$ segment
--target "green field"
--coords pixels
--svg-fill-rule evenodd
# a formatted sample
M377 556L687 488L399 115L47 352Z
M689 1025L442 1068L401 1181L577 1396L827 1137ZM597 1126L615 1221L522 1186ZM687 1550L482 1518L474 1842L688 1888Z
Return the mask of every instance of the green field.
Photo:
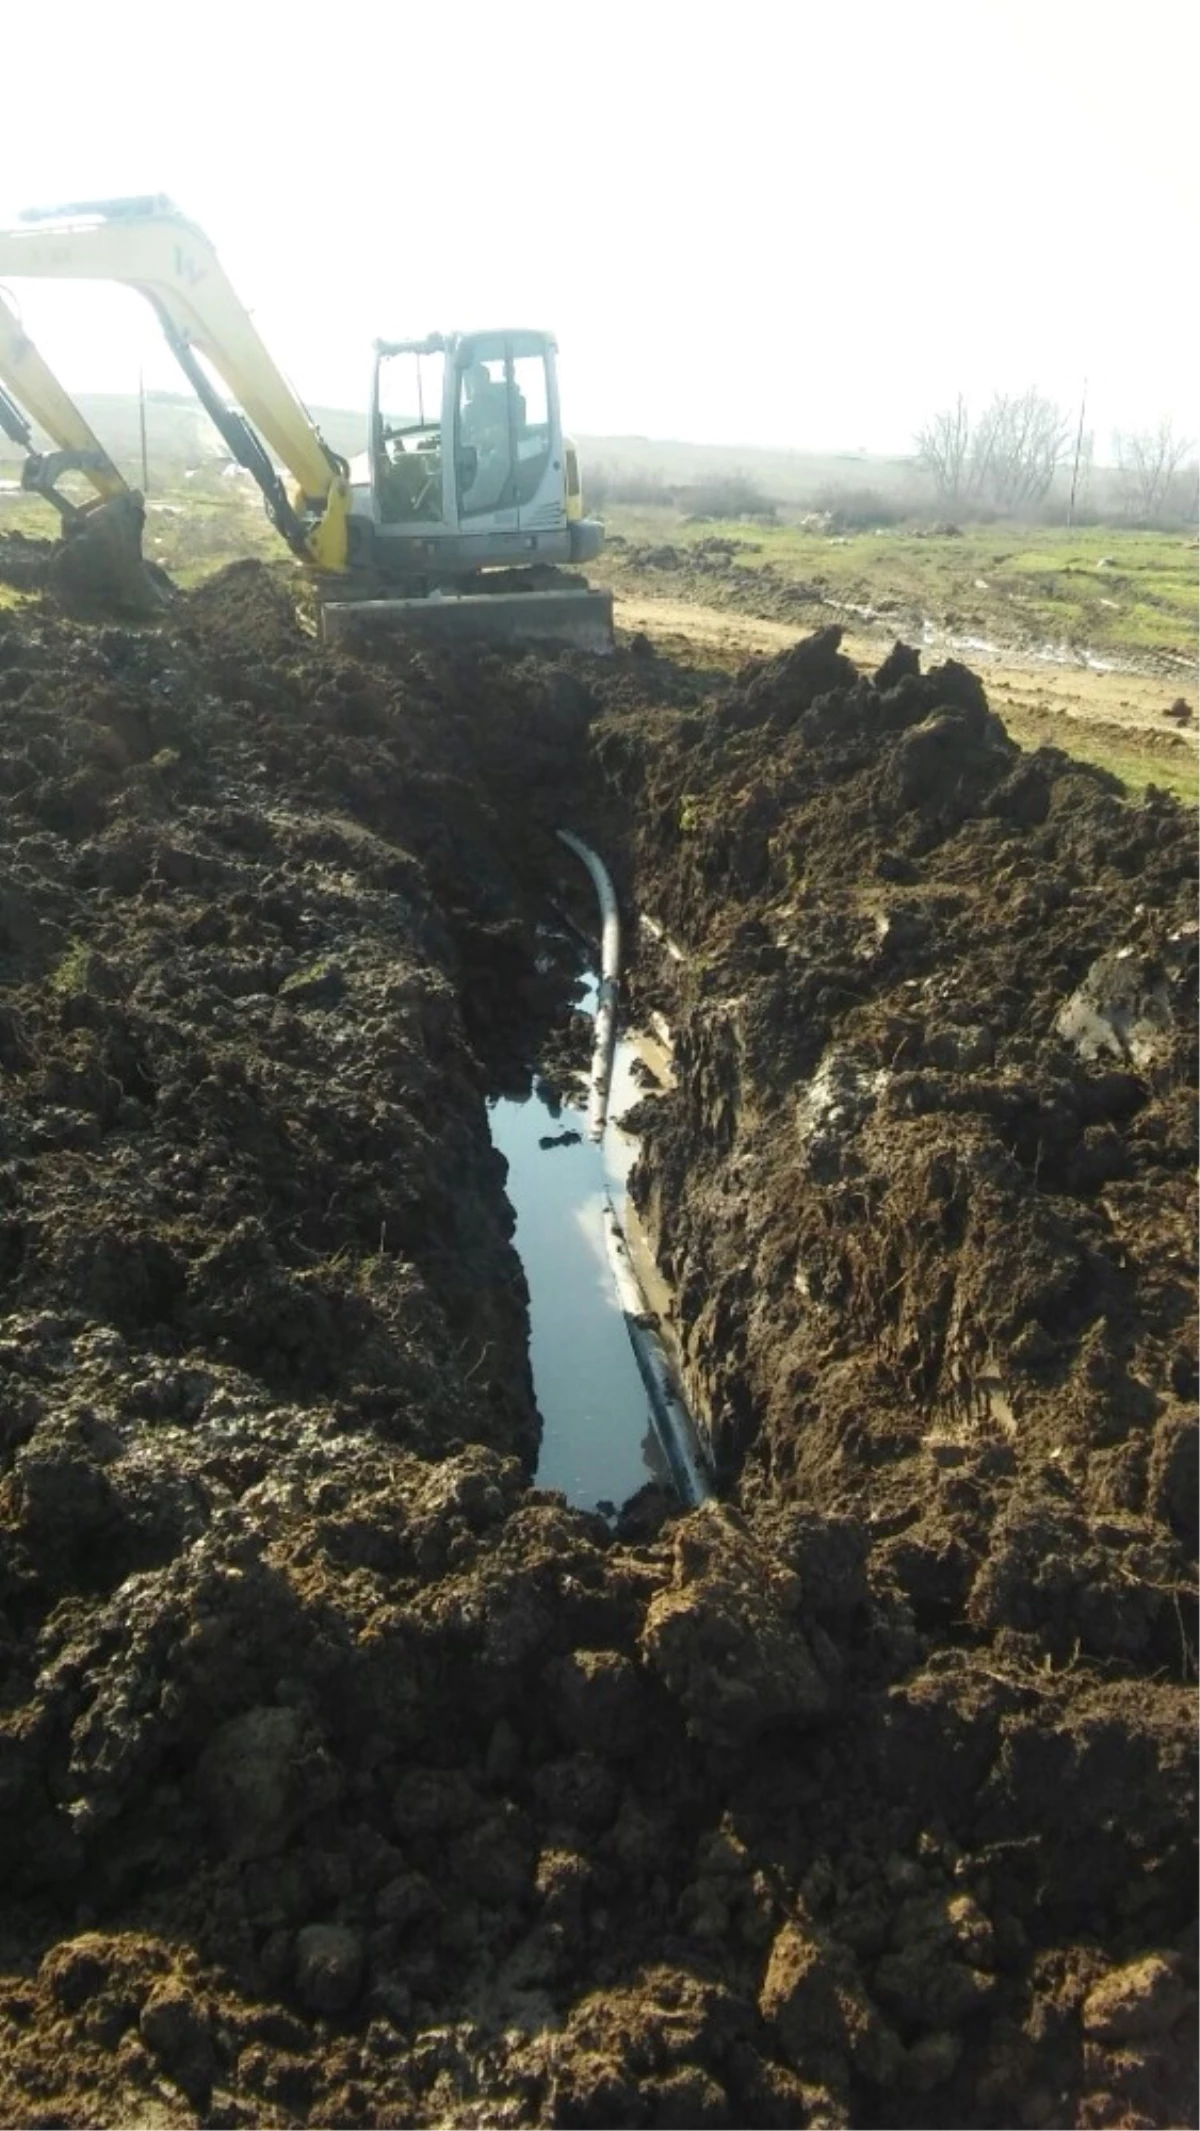
M1047 648L1138 661L1159 655L1193 662L1197 647L1197 546L1194 537L1109 527L1069 528L995 524L945 532L911 524L837 535L792 523L691 520L668 506L615 506L605 513L611 531L639 548L676 548L686 574L698 549L717 538L735 542L736 571L711 580L718 597L733 583L742 604L754 596L753 574L813 587L824 596L907 626L927 619L940 629L985 638L1000 648ZM639 568L648 590L653 573Z

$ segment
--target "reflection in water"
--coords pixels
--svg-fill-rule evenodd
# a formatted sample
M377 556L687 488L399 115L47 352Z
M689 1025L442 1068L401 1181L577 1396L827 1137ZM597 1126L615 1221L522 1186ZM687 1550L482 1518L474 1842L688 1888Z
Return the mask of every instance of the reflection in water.
M509 1164L507 1192L516 1213L515 1245L523 1262L530 1294L531 1359L536 1397L545 1427L536 1484L563 1491L576 1507L622 1504L650 1479L671 1484L608 1262L603 1223L606 1188L619 1215L624 1215L625 1183L637 1146L610 1126L600 1147L583 1137L576 1143L562 1144L563 1127L586 1129L585 1112L544 1097L538 1081L530 1097L497 1101L490 1109L492 1139ZM630 1073L633 1047L622 1043L613 1085L612 1114L618 1116L638 1092Z

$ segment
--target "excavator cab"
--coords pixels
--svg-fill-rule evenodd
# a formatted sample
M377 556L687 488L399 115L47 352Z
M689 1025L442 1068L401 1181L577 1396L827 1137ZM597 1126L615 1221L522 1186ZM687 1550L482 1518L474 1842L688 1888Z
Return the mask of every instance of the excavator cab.
M576 454L561 432L554 341L547 333L509 329L377 345L364 478L357 478L322 433L271 357L205 235L160 195L32 211L18 229L0 230L0 276L114 280L139 289L157 315L168 344L233 458L253 475L276 530L321 583L326 633L341 633L363 615L406 629L505 637L548 636L606 648L612 641L612 597L554 577L558 565L587 561L603 544L603 526L583 516ZM25 481L57 506L78 561L96 555L113 585L123 576L138 593L154 589L140 560L142 505L30 342L18 316L0 295L0 426L27 451ZM84 476L94 499L76 507L56 483L63 469ZM59 449L47 455L35 451L30 416Z
M554 566L585 560L599 550L603 535L599 523L584 521L573 450L561 433L554 340L546 333L512 329L431 337L422 341L377 343L371 395L368 484L352 483L352 517L373 522L372 551L381 576L397 582L422 573L461 579L491 567Z

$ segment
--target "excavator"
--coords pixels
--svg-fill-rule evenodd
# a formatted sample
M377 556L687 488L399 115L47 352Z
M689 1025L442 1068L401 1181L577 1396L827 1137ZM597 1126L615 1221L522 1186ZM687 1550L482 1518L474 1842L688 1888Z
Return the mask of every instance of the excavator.
M569 574L601 551L604 525L584 514L577 452L562 430L554 337L543 331L508 328L375 343L365 453L352 464L331 448L265 346L204 233L161 194L27 211L18 227L0 230L0 278L104 279L134 287L153 307L169 346L232 457L258 483L269 519L317 583L323 635L344 637L363 619L420 637L548 638L602 651L612 644L612 598ZM0 427L25 453L21 486L52 504L62 521L61 583L79 584L116 607L151 610L169 591L141 557L144 505L33 344L8 293L0 288ZM81 503L61 485L67 475L83 476L94 493ZM34 424L56 448L37 450Z

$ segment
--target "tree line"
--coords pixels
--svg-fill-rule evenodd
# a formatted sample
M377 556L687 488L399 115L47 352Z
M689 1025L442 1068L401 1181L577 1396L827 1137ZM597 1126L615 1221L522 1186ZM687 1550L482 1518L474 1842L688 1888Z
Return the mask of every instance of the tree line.
M979 415L973 416L963 395L928 420L915 437L917 463L930 478L941 506L962 514L978 508L1011 516L1043 502L1061 471L1071 474L1072 501L1086 489L1094 454L1094 438L1059 405L1031 387L1018 394L997 392ZM1196 467L1188 463L1192 445L1166 417L1151 430L1118 433L1113 441L1121 509L1135 523L1183 522L1195 517Z

